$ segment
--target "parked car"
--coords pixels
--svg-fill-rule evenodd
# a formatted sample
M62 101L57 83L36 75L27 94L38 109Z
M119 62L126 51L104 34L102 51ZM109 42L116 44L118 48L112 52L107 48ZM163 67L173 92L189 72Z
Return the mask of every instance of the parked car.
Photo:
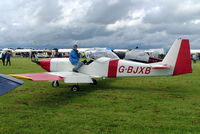
M36 56L39 58L49 58L50 56L46 54L42 53L38 53Z

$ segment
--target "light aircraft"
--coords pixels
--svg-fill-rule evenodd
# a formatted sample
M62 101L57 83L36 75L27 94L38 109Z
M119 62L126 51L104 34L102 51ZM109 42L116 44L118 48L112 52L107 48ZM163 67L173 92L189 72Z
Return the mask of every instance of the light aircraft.
M39 60L37 63L43 68L49 72L40 73L20 74L12 74L12 76L19 78L23 78L35 81L52 81L52 86L55 87L59 86L59 81L63 81L66 83L75 83L70 90L74 91L78 91L80 89L77 83L90 83L97 84L96 78L110 78L123 77L146 76L172 76L190 73L192 73L192 69L190 51L190 47L189 40L185 39L176 39L169 51L165 57L162 62L152 63L148 64L125 60L106 58L108 57L102 57L95 60L89 64L83 66L79 71L79 73L73 72L72 71L73 66L70 62L68 58L51 58Z

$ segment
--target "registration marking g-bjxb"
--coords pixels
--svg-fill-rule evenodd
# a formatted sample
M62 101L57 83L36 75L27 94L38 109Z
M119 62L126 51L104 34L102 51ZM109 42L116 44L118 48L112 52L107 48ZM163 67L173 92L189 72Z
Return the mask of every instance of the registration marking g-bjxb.
M122 65L122 66L119 67L118 70L119 73L126 73L141 74L150 74L151 72L151 67L147 67L137 66L133 67L135 66L128 66L126 67Z

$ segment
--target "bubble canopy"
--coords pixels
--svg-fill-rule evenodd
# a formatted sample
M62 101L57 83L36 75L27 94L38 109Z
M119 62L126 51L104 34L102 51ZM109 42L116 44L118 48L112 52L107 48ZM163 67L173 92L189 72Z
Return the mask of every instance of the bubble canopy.
M119 58L115 53L110 50L108 50L105 48L91 48L87 50L86 49L85 54L86 58L94 59L95 60L102 57L105 57L113 59L119 59Z

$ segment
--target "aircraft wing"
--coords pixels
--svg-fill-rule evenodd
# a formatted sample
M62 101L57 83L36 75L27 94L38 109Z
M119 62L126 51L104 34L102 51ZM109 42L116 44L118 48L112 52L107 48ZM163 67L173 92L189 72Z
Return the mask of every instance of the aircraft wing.
M93 83L92 78L91 80L91 76L81 73L69 72L47 72L43 73L35 73L19 74L13 74L9 75L11 76L22 79L27 79L35 81L53 81L62 80L66 83Z
M63 77L62 77L55 75L50 74L45 72L46 73L33 73L19 74L11 74L9 75L20 79L26 79L34 81L51 81L60 80L64 80Z
M0 74L0 95L3 95L8 92L11 91L11 90L16 88L24 83L23 81L16 79L12 77L7 76L2 74Z
M152 64L151 67L152 65L152 69L168 69L172 67L170 65L162 64Z

